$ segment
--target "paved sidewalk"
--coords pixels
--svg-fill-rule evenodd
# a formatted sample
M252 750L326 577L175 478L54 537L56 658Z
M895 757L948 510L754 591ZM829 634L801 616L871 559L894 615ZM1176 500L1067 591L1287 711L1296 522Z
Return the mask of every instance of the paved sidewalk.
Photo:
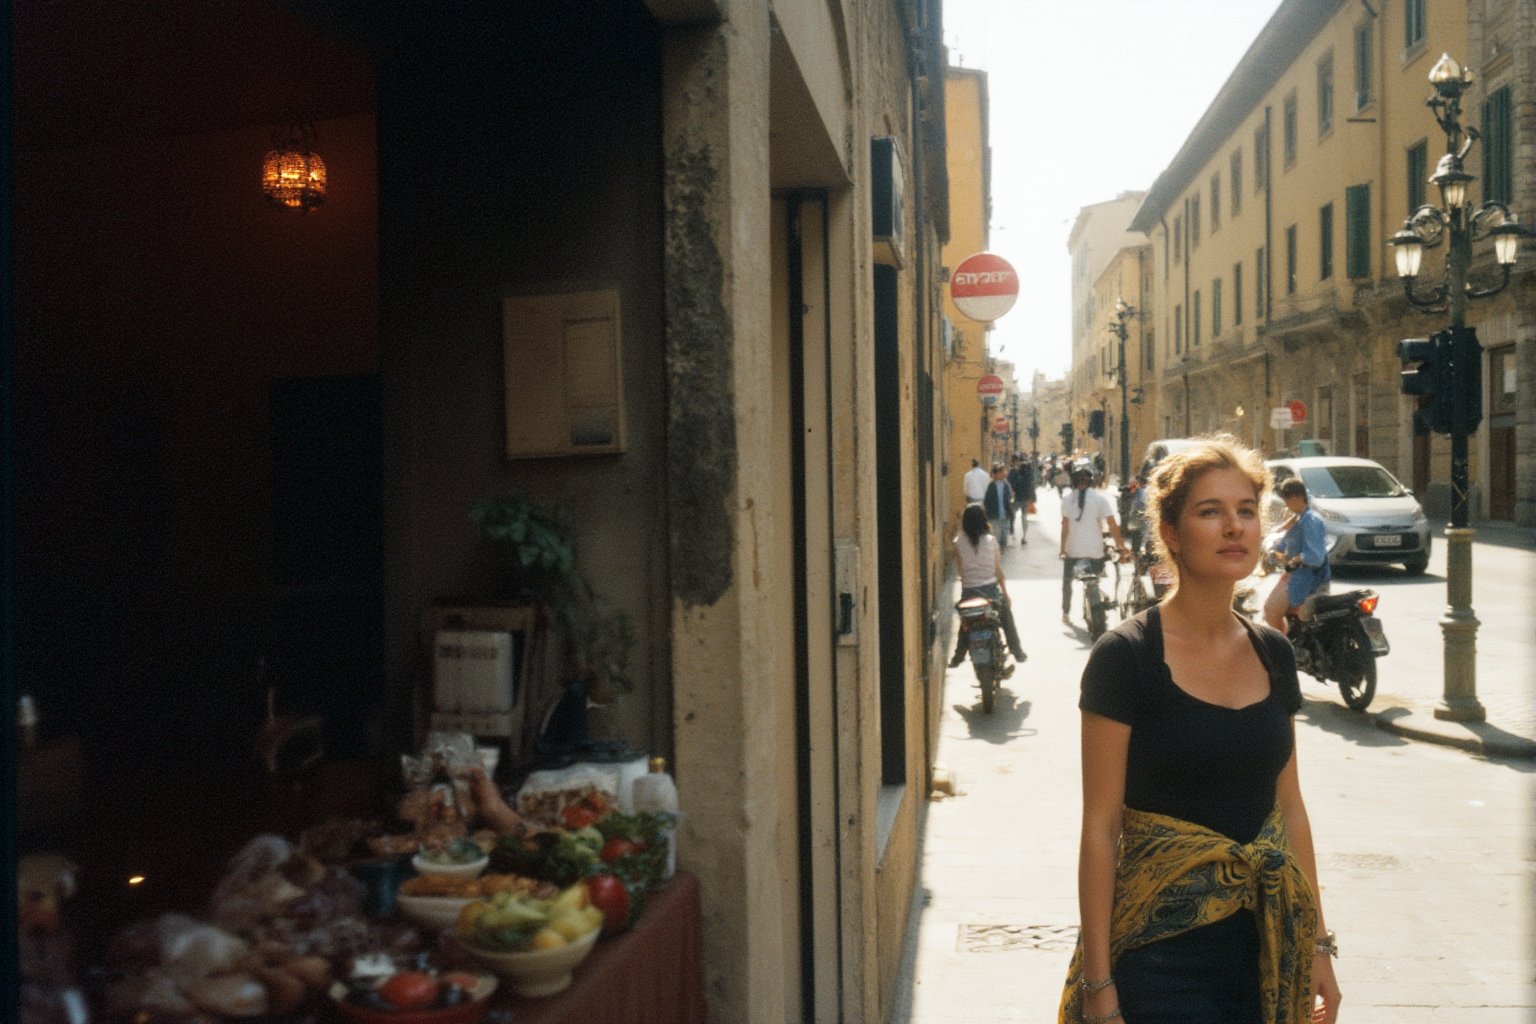
M1302 779L1316 836L1326 909L1343 947L1339 967L1346 1024L1527 1024L1536 1019L1536 973L1529 903L1536 871L1531 832L1536 761L1489 759L1440 745L1416 742L1373 727L1372 718L1347 711L1329 688L1303 685L1308 700L1297 720ZM952 779L958 794L929 803L918 886L900 992L891 1019L896 1024L1046 1024L1053 1021L1077 926L1076 859L1079 820L1078 683L1089 645L1085 630L1060 623L1056 524L1060 522L1054 495L1043 494L1027 547L1006 549L1004 564L1029 661L1005 684L994 716L981 715L969 665L948 672L937 759L942 777ZM1397 709L1388 694L1380 695L1383 716Z

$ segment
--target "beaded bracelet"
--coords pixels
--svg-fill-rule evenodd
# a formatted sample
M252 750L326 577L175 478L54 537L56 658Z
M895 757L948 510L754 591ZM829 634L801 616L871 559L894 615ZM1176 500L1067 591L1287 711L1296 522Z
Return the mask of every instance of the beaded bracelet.
M1091 993L1097 992L1109 987L1114 984L1114 979L1112 975L1100 981L1094 982L1090 982L1085 979L1079 983L1084 992Z
M1121 1011L1118 1007L1108 1014L1097 1016L1083 1016L1083 1024L1106 1024L1121 1017Z

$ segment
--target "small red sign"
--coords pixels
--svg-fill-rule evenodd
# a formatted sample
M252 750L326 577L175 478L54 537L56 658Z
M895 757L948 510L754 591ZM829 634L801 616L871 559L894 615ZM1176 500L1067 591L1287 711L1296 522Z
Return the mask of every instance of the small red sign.
M1019 278L1013 267L1002 257L990 252L981 252L965 258L952 273L950 280L950 294L959 312L973 320L989 322L1003 316L1013 305L1019 292Z
M1307 415L1307 409L1304 403L1299 400L1292 400L1286 404L1290 410L1293 424L1305 422Z
M1007 434L1011 432L1011 422L1007 416L997 416L992 423L992 429L995 433L1002 434Z
M1001 395L1004 389L1004 383L1001 377L995 374L985 374L978 380L977 389L978 395L996 397Z

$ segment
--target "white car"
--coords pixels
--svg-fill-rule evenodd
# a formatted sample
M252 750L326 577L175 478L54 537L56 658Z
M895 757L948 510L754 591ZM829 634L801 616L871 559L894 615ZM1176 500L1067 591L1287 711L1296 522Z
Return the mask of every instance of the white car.
M1371 459L1337 456L1318 456L1267 460L1276 490L1284 480L1298 475L1306 486L1311 507L1323 518L1331 544L1329 558L1330 565L1402 564L1410 576L1424 573L1432 551L1430 526L1417 499L1393 475ZM1276 519L1285 516L1283 504L1274 494L1272 510Z

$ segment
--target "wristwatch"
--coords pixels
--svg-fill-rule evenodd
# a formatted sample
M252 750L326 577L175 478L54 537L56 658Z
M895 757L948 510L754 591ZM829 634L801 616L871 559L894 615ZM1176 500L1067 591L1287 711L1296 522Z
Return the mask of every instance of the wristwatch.
M1334 958L1339 956L1335 932L1329 930L1316 940L1315 949L1316 953L1321 954L1325 953Z

